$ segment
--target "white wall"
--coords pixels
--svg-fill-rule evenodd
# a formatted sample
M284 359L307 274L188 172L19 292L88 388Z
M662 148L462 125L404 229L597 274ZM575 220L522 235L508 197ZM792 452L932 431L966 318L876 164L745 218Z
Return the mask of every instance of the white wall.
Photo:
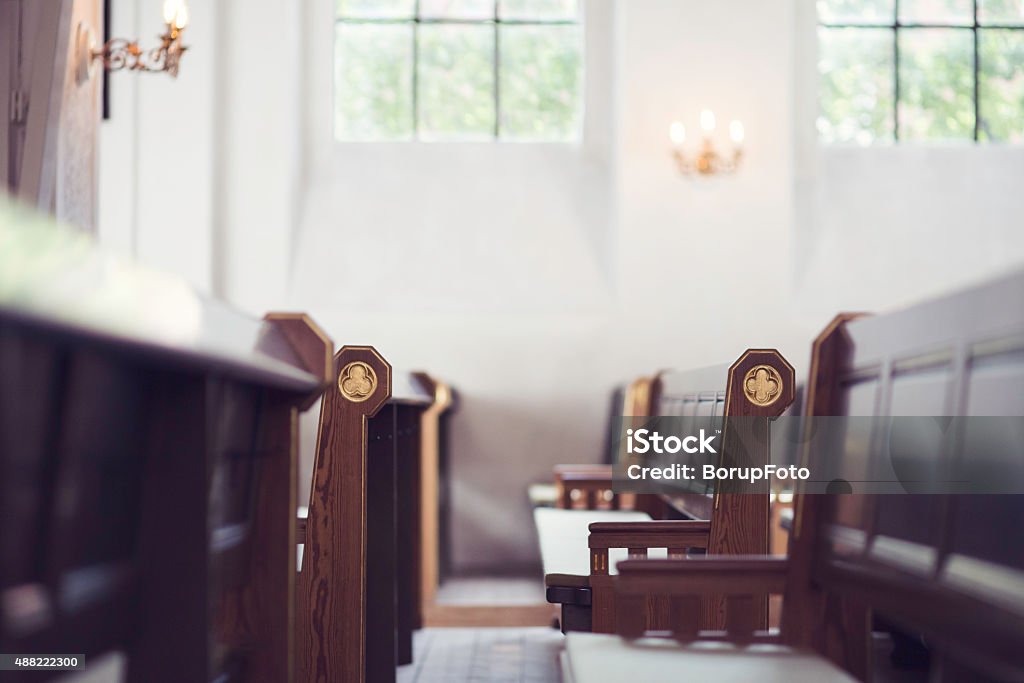
M219 2L189 2L191 20L182 37L189 50L183 56L177 80L162 74L112 73L112 118L101 125L100 183L100 234L107 244L150 265L178 273L198 287L257 314L285 303L301 163L299 73L301 5L277 0L223 0ZM114 0L112 35L139 38L145 48L162 28L161 3L151 0Z
M809 314L836 309L878 310L904 304L993 277L996 273L1020 267L1024 261L1024 231L1020 230L1024 207L1024 151L1019 147L907 147L872 149L832 149L821 153L816 219L808 242L809 252L800 273L799 304Z
M184 35L190 50L183 56L181 75L175 80L163 74L115 73L111 75L111 119L100 124L100 163L99 234L107 244L152 266L178 273L203 290L211 290L213 262L214 158L218 152L213 120L216 103L214 63L217 57L217 17L213 3L191 3L192 22ZM161 3L139 0L112 3L112 30L113 36L139 38L144 46L154 44L162 26Z
M1023 207L1018 185L1024 159L1021 148L912 148L819 150L814 135L814 21L810 0L588 0L587 132L582 146L516 145L334 144L331 135L331 0L298 2L230 0L205 11L195 1L192 43L177 84L156 76L117 76L140 84L114 95L134 101L135 119L118 119L104 127L104 149L136 165L105 164L102 179L106 230L114 241L134 243L138 256L177 271L254 312L283 307L309 310L340 343L373 343L398 369L428 369L456 385L464 398L452 439L456 565L510 569L537 558L524 486L549 477L552 464L599 458L608 394L614 384L660 368L730 361L749 345L777 346L801 369L813 334L839 309L882 309L1024 263L1024 241L1014 225ZM682 117L694 131L700 108L746 123L748 141L743 169L733 178L706 181L680 179L668 154L668 122ZM156 125L170 110L179 127ZM167 212L183 202L186 221ZM150 4L145 0L114 0L117 6Z

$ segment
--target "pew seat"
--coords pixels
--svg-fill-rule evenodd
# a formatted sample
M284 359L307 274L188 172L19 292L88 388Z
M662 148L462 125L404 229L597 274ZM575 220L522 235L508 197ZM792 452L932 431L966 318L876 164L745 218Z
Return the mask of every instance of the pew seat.
M542 562L547 586L588 586L590 573L588 540L590 524L594 522L630 522L651 521L651 517L646 512L609 510L571 510L547 508L535 508L534 513L535 524L539 535ZM621 554L614 559L626 559L626 549L615 549Z
M552 483L535 483L530 485L527 490L527 495L532 507L555 507L557 502L558 490L556 485Z
M609 634L569 633L566 638L563 673L568 679L563 683L620 683L624 681L643 681L647 683L675 683L682 680L747 683L754 680L763 683L812 683L851 682L855 679L814 653L774 644L757 644L742 646L716 641L704 641L682 646L672 640L660 638L645 638L629 641Z

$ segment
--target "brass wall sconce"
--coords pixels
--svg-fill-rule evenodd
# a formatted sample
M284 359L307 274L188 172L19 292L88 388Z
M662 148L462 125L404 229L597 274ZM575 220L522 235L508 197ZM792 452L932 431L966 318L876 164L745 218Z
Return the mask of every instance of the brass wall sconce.
M734 173L738 168L743 155L742 148L744 137L744 127L740 121L732 121L729 126L729 132L733 145L730 153L721 153L716 149L712 139L716 126L715 114L709 110L703 110L700 115L700 124L703 134L702 142L696 153L690 154L685 151L686 129L682 122L676 121L671 124L669 133L673 148L672 155L681 174L687 176L697 175L708 176Z
M182 34L189 21L189 10L184 0L165 0L163 7L164 33L159 36L160 45L149 49L141 48L137 40L118 38L110 39L97 50L91 29L81 24L78 29L79 75L80 80L87 80L92 72L94 63L100 62L107 71L128 70L160 73L165 72L175 79L178 74L180 58L188 48L182 42Z

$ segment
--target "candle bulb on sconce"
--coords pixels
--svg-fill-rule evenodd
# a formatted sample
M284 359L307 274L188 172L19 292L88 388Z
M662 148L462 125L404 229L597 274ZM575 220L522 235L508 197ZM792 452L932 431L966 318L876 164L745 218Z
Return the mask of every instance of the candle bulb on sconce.
M703 135L699 149L689 154L685 151L686 132L684 124L680 121L675 121L670 125L669 134L672 145L672 155L681 174L706 176L732 174L737 170L742 156L741 147L745 137L745 131L742 123L736 119L729 123L729 136L733 144L732 154L722 154L716 150L713 138L717 125L715 114L708 108L699 113L699 122Z
M188 7L183 0L165 0L163 7L163 16L165 24L172 26L180 31L187 26L189 15Z

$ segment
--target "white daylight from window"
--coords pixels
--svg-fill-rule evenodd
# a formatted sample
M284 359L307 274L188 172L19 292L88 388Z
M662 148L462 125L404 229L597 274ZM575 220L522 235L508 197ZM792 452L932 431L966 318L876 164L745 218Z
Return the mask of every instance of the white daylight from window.
M819 139L825 143L868 144L902 142L975 142L1024 143L1024 0L818 0Z
M583 42L580 3L576 0L336 0L334 137L341 141L509 141L574 142L580 139L582 122Z

